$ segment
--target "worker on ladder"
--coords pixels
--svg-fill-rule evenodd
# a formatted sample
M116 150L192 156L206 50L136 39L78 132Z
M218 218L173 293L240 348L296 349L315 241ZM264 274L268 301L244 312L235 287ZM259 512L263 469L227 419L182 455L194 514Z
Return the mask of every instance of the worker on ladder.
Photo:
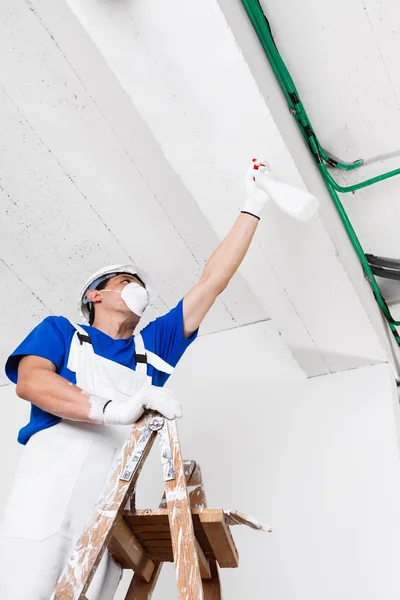
M198 328L217 297L225 288L245 256L269 195L260 187L268 176L267 171L253 169L258 162L251 164L247 179L247 196L244 208L229 234L209 260L199 281L171 311L150 323L138 334L134 335L144 310L156 294L148 273L133 264L113 265L94 273L85 284L79 296L79 308L88 325L78 325L61 316L48 316L29 334L7 360L6 374L16 385L17 395L31 403L30 422L19 431L18 442L26 445L6 508L0 538L0 600L46 600L52 593L63 568L93 509L113 463L134 422L138 420L146 409L156 410L169 419L182 416L181 407L169 390L163 387L184 352L196 337ZM121 569L107 551L86 594L89 600L112 600L121 576Z

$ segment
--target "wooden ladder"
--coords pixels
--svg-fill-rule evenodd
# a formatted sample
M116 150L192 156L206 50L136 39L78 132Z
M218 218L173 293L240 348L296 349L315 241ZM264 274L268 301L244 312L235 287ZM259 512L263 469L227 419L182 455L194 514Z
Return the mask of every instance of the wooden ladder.
M176 422L167 420L150 410L141 420L134 425L115 463L99 500L62 573L50 600L83 600L103 554L107 548L124 569L133 569L134 575L124 600L146 600L151 598L164 562L175 562L178 593L179 600L215 600L222 599L218 567L238 567L238 555L223 509L206 508L206 499L199 466L194 462L184 462L182 458ZM136 482L156 437L159 437L165 485L165 492L158 509L136 510L134 503ZM124 510L130 498L131 510Z

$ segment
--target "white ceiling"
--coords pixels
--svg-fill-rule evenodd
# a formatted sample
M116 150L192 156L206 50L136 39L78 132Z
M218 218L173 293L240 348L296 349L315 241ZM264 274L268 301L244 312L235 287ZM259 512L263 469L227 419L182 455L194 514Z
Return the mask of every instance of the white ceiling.
M109 82L101 80L101 108L96 102L41 21L27 3L21 1L11 5L3 5L0 23L0 51L2 55L0 100L1 138L1 267L5 302L1 317L2 344L1 355L2 361L36 323L48 314L64 314L74 319L77 293L89 273L103 265L133 260L149 269L159 283L160 296L148 318L175 305L199 276L206 259L217 245L218 238L181 181L171 169L146 127L112 77ZM205 333L267 319L266 313L246 283L239 276L222 299L218 301L204 328ZM120 113L110 122L102 111L110 100L118 102ZM92 83L96 85L95 69L99 56L88 56ZM140 158L134 164L132 154L140 150Z
M149 317L174 305L200 275L204 263L233 222L243 200L242 177L251 156L263 154L281 178L303 187L307 177L320 182L306 156L304 147L294 153L284 131L287 122L278 122L270 107L277 93L266 67L261 76L269 85L267 94L254 74L252 61L238 48L239 37L230 29L215 0L192 4L181 0L69 1L79 21L63 0L16 0L11 5L3 0L0 25L1 139L1 252L4 295L11 308L1 313L3 337L1 351L3 358L33 325L50 312L74 317L75 292L89 272L103 264L133 259L151 271L159 283L160 299ZM322 214L306 225L296 224L271 205L243 268L209 316L202 333L220 331L272 318L295 357L310 376L386 360L380 318L359 270L349 278L351 257L344 234L323 191L319 193ZM243 27L249 26L232 3ZM292 63L301 64L299 50Z
M296 164L298 156L292 156L269 108L271 90L262 95L247 61L252 61L238 49L241 41L226 20L240 3L230 2L224 16L216 0L207 0L201 3L187 3L177 0L166 3L159 0L106 2L68 0L69 4L104 56L171 163L220 237L226 232L243 197L242 174L249 158L255 154L264 155L281 178L301 186L305 184ZM302 228L270 212L260 229L257 241L241 271L309 375L360 365L355 357L368 355L371 341L364 338L366 320L350 290L346 291L346 281L334 256L335 252L322 223L317 221ZM339 288L342 293L333 307L330 300ZM266 79L270 75L264 70L260 77ZM246 18L242 11L242 26ZM351 305L358 317L353 316Z

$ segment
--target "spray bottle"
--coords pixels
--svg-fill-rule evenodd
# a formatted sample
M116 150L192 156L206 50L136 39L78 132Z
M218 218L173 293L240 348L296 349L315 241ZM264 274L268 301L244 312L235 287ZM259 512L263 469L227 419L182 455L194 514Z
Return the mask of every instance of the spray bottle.
M283 211L293 218L301 222L306 221L313 217L317 211L319 206L319 202L317 198L310 193L288 184L279 181L270 169L268 163L253 158L254 169L265 176L260 177L255 172L254 180L259 187L268 193L270 197L278 206Z

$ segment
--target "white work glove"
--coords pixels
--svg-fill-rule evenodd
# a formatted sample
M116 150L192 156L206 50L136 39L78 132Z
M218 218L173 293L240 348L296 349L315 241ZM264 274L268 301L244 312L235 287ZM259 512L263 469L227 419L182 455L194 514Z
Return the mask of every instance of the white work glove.
M182 409L180 404L174 397L171 390L154 386L146 383L133 397L121 402L112 401L93 395L89 399L92 408L88 418L97 423L102 423L106 425L125 425L132 424L141 418L145 410L150 409L158 412L168 419L180 418L182 415Z
M253 159L249 167L245 178L246 200L241 212L249 213L260 219L261 214L270 198L270 196L264 188L263 190L262 182L264 177L270 177L273 179L277 179L270 170L268 164L264 161L260 159Z
M142 400L144 408L148 410L153 410L159 412L166 418L170 420L182 417L182 406L174 396L172 390L164 387L158 387L150 384L146 384L139 393L142 393Z

